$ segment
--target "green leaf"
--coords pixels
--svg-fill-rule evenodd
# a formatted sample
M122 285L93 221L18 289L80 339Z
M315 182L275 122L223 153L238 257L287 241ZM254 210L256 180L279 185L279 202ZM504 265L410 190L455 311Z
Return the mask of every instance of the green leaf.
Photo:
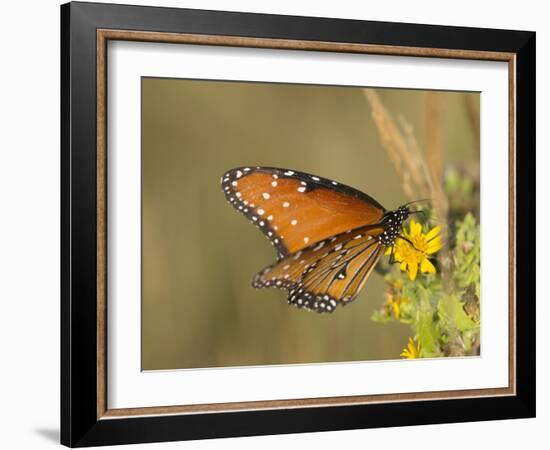
M432 357L440 355L439 343L440 333L431 300L431 294L430 290L425 288L421 285L418 285L416 291L418 299L418 307L415 324L417 338L422 350L422 356L427 357Z
M386 316L382 311L376 310L378 311L374 311L371 317L371 320L375 322L382 323L382 324L390 322L392 320L391 317Z
M468 316L464 310L462 302L454 295L441 295L438 305L438 313L443 327L452 331L457 330L461 332L471 330L477 327L476 323Z
M416 312L416 303L410 300L400 303L401 313L400 322L404 323L409 324L413 323Z
M417 339L420 344L423 357L429 357L438 356L440 352L438 343L439 335L437 328L433 319L433 314L429 311L420 311L417 313L416 324L415 324Z
M467 288L470 284L474 284L477 292L479 291L480 275L480 241L479 228L473 215L469 212L460 223L457 224L456 241L454 252L454 261L455 269L453 273L453 277L456 284L459 288L463 289Z

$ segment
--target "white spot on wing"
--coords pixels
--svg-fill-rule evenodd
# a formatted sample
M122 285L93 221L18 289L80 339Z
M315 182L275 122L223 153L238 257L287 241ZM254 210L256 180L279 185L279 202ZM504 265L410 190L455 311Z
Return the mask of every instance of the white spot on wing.
M263 193L262 195L265 200L266 198L266 200L270 198L270 194L268 193Z
M236 178L239 178L243 175L241 171L239 169L236 173Z
M325 244L325 242L323 241L321 242L312 250L316 251L322 248Z
M288 202L284 202L282 206L286 208L290 206L290 203Z
M292 219L291 221L291 225L295 226L298 222L297 221L296 219Z
M304 242L306 245L309 241L309 237L304 237Z
M306 191L306 187L300 186L302 187L297 188L298 191L303 193L304 192Z
M291 176L295 173L294 172L290 170L286 172L285 171L284 175Z

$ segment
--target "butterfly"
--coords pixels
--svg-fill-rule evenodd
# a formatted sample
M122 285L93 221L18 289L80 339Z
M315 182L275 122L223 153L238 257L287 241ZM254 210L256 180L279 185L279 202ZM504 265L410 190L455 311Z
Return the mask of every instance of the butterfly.
M267 167L241 167L226 171L221 180L222 189L228 202L259 228L277 250L277 261L259 272L252 281L252 286L256 288L274 287L288 290L288 303L297 307L320 312L333 312L338 305L346 305L355 299L381 256L388 248L392 248L391 263L394 244L397 238L408 239L400 235L403 223L412 213L407 204L392 211L387 210L373 198L358 190L335 181L295 170Z

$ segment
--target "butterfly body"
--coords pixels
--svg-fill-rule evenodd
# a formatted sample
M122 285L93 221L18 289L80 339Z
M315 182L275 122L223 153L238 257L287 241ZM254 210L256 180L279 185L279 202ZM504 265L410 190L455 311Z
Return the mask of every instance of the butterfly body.
M243 167L228 171L222 178L222 189L228 201L258 227L276 248L278 255L278 261L259 272L253 279L252 286L257 288L274 287L288 290L288 302L300 308L322 312L333 312L338 305L344 305L354 300L385 249L392 246L400 234L403 221L407 219L410 212L406 205L389 212L373 198L355 189L332 180L293 170L263 167Z
M407 219L410 214L410 209L406 206L402 206L395 210L386 212L381 222L384 226L384 232L376 238L379 242L387 247L392 247L394 244L396 239L400 236L403 222Z

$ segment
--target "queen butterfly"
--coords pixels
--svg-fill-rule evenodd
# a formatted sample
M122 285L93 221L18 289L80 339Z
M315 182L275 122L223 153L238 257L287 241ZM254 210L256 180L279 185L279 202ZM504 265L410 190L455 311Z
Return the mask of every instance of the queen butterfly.
M265 167L241 167L226 172L221 179L222 189L228 201L258 227L279 252L277 262L260 271L253 279L252 286L256 288L274 287L288 290L288 303L298 307L319 312L333 312L339 304L344 305L354 300L386 248L393 247L395 241L400 235L402 224L412 212L406 204L393 211L388 211L373 198L353 188L325 178L293 170Z

